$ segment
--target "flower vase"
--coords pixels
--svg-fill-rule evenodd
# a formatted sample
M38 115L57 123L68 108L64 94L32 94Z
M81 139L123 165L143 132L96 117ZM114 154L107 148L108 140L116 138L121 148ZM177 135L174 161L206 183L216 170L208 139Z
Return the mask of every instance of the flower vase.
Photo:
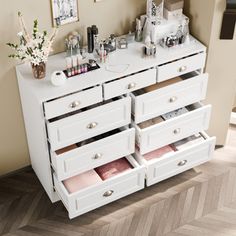
M32 73L33 71L34 78L38 79L42 79L45 78L46 74L46 64L44 62L41 62L37 65L31 64L32 68Z

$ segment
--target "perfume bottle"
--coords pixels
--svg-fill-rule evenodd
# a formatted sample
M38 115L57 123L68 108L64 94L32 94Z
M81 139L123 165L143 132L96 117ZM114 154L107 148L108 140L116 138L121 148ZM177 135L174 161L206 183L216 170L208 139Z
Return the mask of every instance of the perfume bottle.
M187 17L185 17L183 25L183 32L184 42L185 44L189 44L190 42L190 37L189 22L189 18Z
M156 24L159 25L162 23L163 18L164 4L164 0L160 0L158 5L156 5Z

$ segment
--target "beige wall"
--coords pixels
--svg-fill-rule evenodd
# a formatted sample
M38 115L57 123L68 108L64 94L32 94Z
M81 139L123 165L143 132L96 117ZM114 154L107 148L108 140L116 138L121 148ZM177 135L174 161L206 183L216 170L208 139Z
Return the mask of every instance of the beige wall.
M186 10L194 19L192 23L192 32L202 40L208 47L208 57L206 70L210 75L207 98L206 102L212 104L213 108L209 134L217 136L217 144L224 145L227 133L231 111L235 97L236 85L235 57L236 45L236 34L233 40L220 40L219 37L221 28L222 18L225 7L225 0L186 0L188 3Z
M235 99L234 103L233 108L236 108L236 97L235 95Z
M11 51L5 46L6 42L12 42L16 40L16 33L18 32L17 13L20 10L24 15L26 22L31 25L34 19L38 19L40 24L41 29L51 30L51 15L50 0L22 0L18 1L14 0L3 1L0 13L0 50L1 54L0 61L0 105L1 109L0 124L0 175L23 167L29 164L29 158L21 110L17 84L14 69L14 62L6 57ZM107 36L111 33L122 34L128 32L129 28L136 16L145 12L145 0L104 0L98 3L94 3L94 0L79 0L79 8L80 22L63 26L55 43L55 52L64 51L63 39L71 30L78 29L82 32L85 32L87 26L93 24L97 24L100 31L101 37Z

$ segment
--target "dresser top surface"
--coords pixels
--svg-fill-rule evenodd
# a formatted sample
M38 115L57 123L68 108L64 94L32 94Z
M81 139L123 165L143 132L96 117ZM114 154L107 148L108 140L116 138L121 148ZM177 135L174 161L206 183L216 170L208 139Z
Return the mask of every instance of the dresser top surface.
M57 87L53 86L50 81L50 76L54 71L63 70L65 69L65 53L57 54L49 57L47 64L47 74L45 79L39 80L33 79L32 72L29 64L18 65L16 69L18 76L18 82L20 87L24 85L24 89L29 89L36 97L41 102L46 101L91 87L120 78L127 76L131 74L163 64L189 55L206 51L206 47L198 41L192 37L189 45L179 46L174 48L166 49L159 46L157 48L157 53L156 57L145 57L142 55L142 51L144 44L135 42L128 45L128 49L118 49L114 52L110 54L106 64L100 64L100 69L76 76L69 79L63 86Z

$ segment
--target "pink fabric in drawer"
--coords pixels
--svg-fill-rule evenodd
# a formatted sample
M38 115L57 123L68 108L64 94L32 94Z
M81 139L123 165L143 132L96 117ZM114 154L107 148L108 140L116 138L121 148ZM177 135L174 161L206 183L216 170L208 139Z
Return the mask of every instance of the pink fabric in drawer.
M168 153L173 152L174 152L174 151L171 146L167 145L169 146L166 146L162 148L156 150L152 152L145 154L144 157L147 161L157 158L159 158Z
M109 179L110 178L116 175L133 168L129 162L128 162L126 158L122 158L122 159L117 160L99 167L95 169L96 171L103 180Z
M102 182L102 180L98 174L97 174L95 170L91 170L86 172L85 172L76 176L70 178L63 181L63 183L69 193L73 193L78 191L82 189L98 183L101 182Z

